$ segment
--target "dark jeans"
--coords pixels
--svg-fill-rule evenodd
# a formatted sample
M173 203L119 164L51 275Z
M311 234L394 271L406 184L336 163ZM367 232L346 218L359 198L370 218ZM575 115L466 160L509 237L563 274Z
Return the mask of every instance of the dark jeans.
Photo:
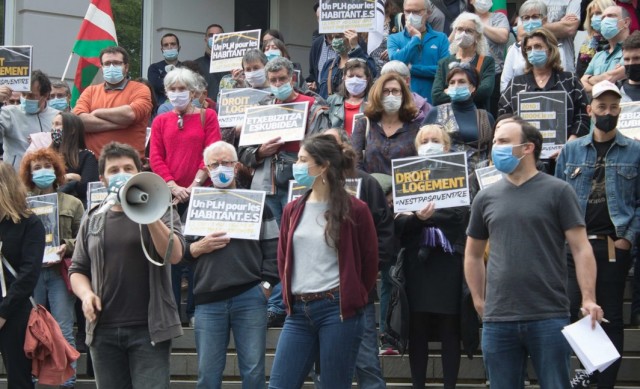
M607 240L590 240L596 260L597 268L596 291L596 302L602 307L605 317L610 323L601 322L602 327L620 354L623 354L624 336L623 306L624 288L631 261L631 251L615 249L616 262L609 261ZM572 322L579 319L578 315L581 304L581 296L577 281L573 259L569 253L569 278L568 287L571 304L571 318ZM620 358L602 373L597 373L598 388L614 388L618 371L621 363Z
M31 305L27 299L22 307L10 316L0 331L0 350L7 375L8 389L19 389L34 388L31 373L32 361L25 356L24 349L25 335L31 309Z
M187 303L186 310L187 320L194 316L195 308L193 292L194 280L194 272L193 265L184 263L179 264L171 265L172 287L178 311L181 312L181 285L183 277L186 277L188 285L187 290Z
M640 233L636 241L634 260L635 258L634 273L632 283L632 298L631 315L640 314Z
M97 388L148 389L170 389L170 356L171 344L170 340L152 345L147 326L137 326L135 327L105 328L98 328L95 332L93 341L90 350L93 361Z

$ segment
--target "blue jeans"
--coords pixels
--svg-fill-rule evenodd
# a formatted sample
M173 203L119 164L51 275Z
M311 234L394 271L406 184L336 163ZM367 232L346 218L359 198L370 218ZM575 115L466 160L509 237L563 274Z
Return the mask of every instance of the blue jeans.
M260 284L235 297L212 303L197 305L195 311L195 338L198 357L198 379L197 388L209 389L214 388L221 388L230 333L232 330L237 352L242 387L246 389L265 388L265 357L267 324L266 315L266 297Z
M283 210L287 203L288 195L288 188L284 188L276 187L276 193L272 195L267 195L265 198L265 202L269 207L277 223L280 227L281 218Z
M570 357L571 349L561 332L564 326L569 325L569 317L540 320L503 322L484 322L482 334L482 352L488 378L491 384L491 389L510 389L523 388L527 353L530 355L541 389L569 388L570 372Z
M379 330L380 334L384 334L386 327L386 317L391 294L392 286L389 273L390 269L394 264L394 262L380 262L381 282L380 297L379 295L380 303L380 313Z
M142 326L111 328L102 328L98 327L94 333L94 338L90 348L97 388L170 389L170 362L171 340L166 341L152 345L150 336L147 326Z
M60 272L59 264L51 267L42 267L39 278L33 293L33 297L37 303L46 306L48 300L50 311L53 317L59 325L63 336L70 345L75 348L75 338L73 332L75 295L69 292ZM75 375L62 385L71 387L75 385L76 377ZM76 371L76 362L72 362L72 368Z
M356 361L356 380L360 388L367 389L375 389L386 388L386 384L382 376L378 352L378 339L376 325L375 305L371 303L364 308L364 331L362 341L358 353ZM321 374L324 379L324 369Z
M277 313L278 314L286 314L286 309L283 301L282 292L282 283L279 283L273 287L271 295L268 301L267 308L268 311Z
M186 277L188 285L187 290L187 302L186 311L187 319L193 317L195 308L193 292L194 282L194 266L186 263L182 263L178 264L172 264L171 267L172 287L179 314L181 311L181 305L182 279L186 272Z
M276 352L269 383L269 389L288 389L301 387L319 352L321 371L321 380L323 388L340 389L351 388L356 363L356 359L364 331L364 318L362 312L343 320L340 319L339 296L337 292L332 299L327 298L306 303L299 301L294 303L291 315L287 317L277 345Z

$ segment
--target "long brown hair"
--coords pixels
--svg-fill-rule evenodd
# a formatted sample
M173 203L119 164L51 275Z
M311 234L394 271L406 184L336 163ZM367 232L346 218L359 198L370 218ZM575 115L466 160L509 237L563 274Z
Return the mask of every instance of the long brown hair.
M383 102L383 89L385 84L389 81L397 81L400 85L402 97L402 104L398 112L400 120L404 123L412 122L417 113L417 109L413 100L413 97L403 78L397 74L393 73L388 73L377 79L369 92L368 99L368 103L365 108L364 113L371 120L378 121L382 118L384 111Z
M62 119L62 137L60 146L56 148L52 143L51 148L58 152L62 155L67 166L72 169L77 169L79 166L79 150L86 149L85 136L85 129L82 120L74 114L69 112L61 112L58 114Z
M14 169L10 164L4 162L0 162L0 220L9 219L14 223L19 223L21 219L28 217L31 213L28 208L26 200L27 194L25 186L23 185Z
M325 229L325 240L328 246L338 249L340 241L340 230L343 222L353 222L349 217L351 201L350 200L350 195L345 188L346 177L351 175L355 168L356 154L350 147L344 147L338 143L334 136L327 134L319 134L308 137L303 141L302 146L317 165L327 167L325 180L330 189L328 208L324 215L327 222Z
M42 160L48 160L53 166L54 172L56 176L56 180L53 184L54 189L63 184L64 184L65 167L63 157L51 148L42 148L32 152L25 154L20 167L20 178L29 191L33 192L37 192L37 188L32 179L31 164L33 161Z

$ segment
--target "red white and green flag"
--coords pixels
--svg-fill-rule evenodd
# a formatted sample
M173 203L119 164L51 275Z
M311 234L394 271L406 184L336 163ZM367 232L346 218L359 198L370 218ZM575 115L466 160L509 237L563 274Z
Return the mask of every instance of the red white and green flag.
M493 0L493 4L492 11L495 12L500 12L506 15L507 15L507 0Z
M74 106L77 100L84 89L92 83L100 67L99 53L103 48L111 46L117 46L117 39L114 21L110 3L110 0L91 0L88 10L82 23L72 52L80 56L72 90L71 106Z

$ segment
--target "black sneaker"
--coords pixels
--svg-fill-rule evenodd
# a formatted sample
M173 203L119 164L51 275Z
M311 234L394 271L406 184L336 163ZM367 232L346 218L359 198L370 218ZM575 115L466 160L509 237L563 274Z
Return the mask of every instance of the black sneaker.
M282 327L284 323L286 316L287 315L283 313L281 314L271 311L267 311L267 326L268 328L277 327Z
M574 377L570 382L571 386L572 389L583 388L589 388L590 382L590 376L587 372L586 370L578 369L576 369L576 373Z

